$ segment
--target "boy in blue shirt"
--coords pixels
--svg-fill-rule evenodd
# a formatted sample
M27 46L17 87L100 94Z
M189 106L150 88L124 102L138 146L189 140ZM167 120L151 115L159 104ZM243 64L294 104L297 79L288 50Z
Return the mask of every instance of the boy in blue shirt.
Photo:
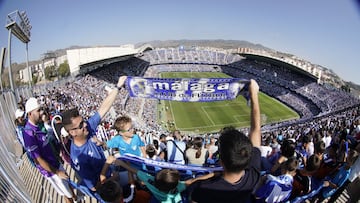
M132 154L137 156L141 156L146 158L145 146L144 143L139 136L140 135L134 134L134 129L133 127L131 118L127 116L121 116L116 119L114 124L114 128L116 129L119 134L114 137L108 141L107 142L106 144L108 148L118 148L121 155L123 155L126 153Z

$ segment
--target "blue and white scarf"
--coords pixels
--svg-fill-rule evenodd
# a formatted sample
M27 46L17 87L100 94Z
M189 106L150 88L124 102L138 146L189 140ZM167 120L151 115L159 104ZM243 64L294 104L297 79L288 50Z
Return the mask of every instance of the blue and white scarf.
M153 99L189 102L208 102L235 99L239 94L244 96L248 100L248 90L249 80L234 78L152 78L132 77L128 77L126 83L126 87L131 97L137 97Z

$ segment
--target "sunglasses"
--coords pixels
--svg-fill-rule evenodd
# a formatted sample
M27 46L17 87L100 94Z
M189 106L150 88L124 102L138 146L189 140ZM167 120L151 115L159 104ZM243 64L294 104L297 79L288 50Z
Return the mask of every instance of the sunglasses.
M127 130L120 130L120 132L125 133L125 132L129 132L135 129L132 127Z
M75 128L70 129L72 130L83 129L84 126L84 122L86 121L82 120L79 124L79 126Z

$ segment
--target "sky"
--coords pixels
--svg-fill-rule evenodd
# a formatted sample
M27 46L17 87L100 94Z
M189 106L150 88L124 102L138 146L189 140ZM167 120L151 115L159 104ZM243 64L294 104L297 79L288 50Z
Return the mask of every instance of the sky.
M31 40L28 45L29 49L29 60L39 60L46 52L70 47L74 45L85 46L104 46L134 44L155 40L207 39L244 40L265 46L278 51L292 54L298 57L332 70L345 80L360 84L360 0L304 0L300 1L278 0L183 0L179 1L173 0L105 0L101 1L89 0L34 0L30 1L20 0L0 0L0 26L0 44L0 48L8 46L8 31L5 27L7 15L15 10L26 11L28 17L32 26L31 33ZM26 61L25 45L13 36L11 48L12 62L22 63Z

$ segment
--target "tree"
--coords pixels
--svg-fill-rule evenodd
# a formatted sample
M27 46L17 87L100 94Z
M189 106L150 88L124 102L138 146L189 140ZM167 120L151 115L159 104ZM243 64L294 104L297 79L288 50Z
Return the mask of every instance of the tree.
M62 77L66 77L70 75L70 69L69 65L67 61L63 62L65 63L60 64L59 68L58 69L58 76Z
M36 75L32 77L32 84L36 84L38 81L38 76Z
M349 84L345 84L347 85L342 85L341 88L343 91L350 93L351 92L351 88L350 88Z
M49 66L45 68L45 77L46 79L51 80L51 78L56 76L56 71L55 66Z

